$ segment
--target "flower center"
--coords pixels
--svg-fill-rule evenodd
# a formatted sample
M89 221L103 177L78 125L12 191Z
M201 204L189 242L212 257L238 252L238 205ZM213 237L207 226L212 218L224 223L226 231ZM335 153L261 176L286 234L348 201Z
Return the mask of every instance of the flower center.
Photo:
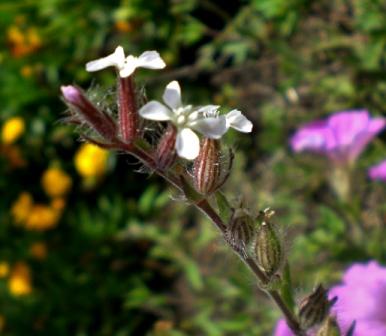
M175 117L174 122L177 127L184 127L187 123L190 116L192 112L192 106L190 105L186 105L188 106L183 106L178 108L173 111L175 115Z

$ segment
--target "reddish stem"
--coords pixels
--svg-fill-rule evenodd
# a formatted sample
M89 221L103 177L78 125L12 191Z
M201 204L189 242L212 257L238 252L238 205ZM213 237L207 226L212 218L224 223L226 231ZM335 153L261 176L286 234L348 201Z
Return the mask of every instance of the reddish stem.
M135 96L135 89L133 81L132 76L130 76L122 79L119 75L118 84L118 98L119 102L118 106L119 112L119 117L118 115L119 122L120 134L124 142L131 142L137 137L138 127L138 116L136 103Z

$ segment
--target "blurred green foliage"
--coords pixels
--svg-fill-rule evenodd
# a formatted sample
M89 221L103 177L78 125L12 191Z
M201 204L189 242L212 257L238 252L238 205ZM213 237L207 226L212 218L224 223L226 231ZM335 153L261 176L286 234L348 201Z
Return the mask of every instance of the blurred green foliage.
M178 79L182 83L185 99L201 103L214 103L241 109L256 124L253 137L229 135L228 143L238 148L234 171L224 193L236 199L243 193L254 212L269 205L276 209L287 239L295 289L308 290L318 281L338 281L340 272L352 261L374 258L386 262L386 249L383 241L386 216L384 185L369 182L366 178L366 168L384 158L385 144L378 138L358 161L352 186L352 201L348 204L341 204L327 185L328 166L323 159L307 155L295 156L287 149L288 137L298 125L338 110L363 107L378 115L386 114L386 62L386 4L380 0L324 0L320 1L288 0L242 0L223 2L211 0L98 1L52 0L3 0L0 4L0 74L1 126L12 117L23 117L26 130L15 143L0 147L0 186L2 197L0 208L0 261L5 268L0 283L0 327L6 335L225 335L269 335L279 314L256 287L252 276L222 245L215 230L200 214L170 199L178 196L158 179L133 172L139 166L131 159L119 154L111 154L102 175L90 180L81 176L74 163L79 144L74 129L59 122L66 108L59 98L59 86L73 82L109 97L114 91L114 77L109 70L92 76L83 69L86 62L108 54L119 44L135 56L146 50L158 49L169 67L156 74L141 70L136 78L139 86L146 85L148 96L155 97L169 80ZM72 187L64 200L65 206L53 228L45 231L31 231L16 225L11 210L21 193L28 192L39 205L51 202L40 181L45 171L52 166L59 167L71 177ZM29 266L30 294L16 295L9 289L14 266L21 262ZM37 243L44 244L47 254L31 252L31 246Z

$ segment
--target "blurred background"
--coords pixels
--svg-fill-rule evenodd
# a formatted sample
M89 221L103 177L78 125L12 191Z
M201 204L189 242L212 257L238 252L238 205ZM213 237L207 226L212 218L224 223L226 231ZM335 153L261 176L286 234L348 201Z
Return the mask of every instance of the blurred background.
M0 157L0 331L6 335L182 335L270 335L280 313L257 288L253 277L225 246L212 226L199 212L173 200L177 195L157 177L135 172L141 168L133 159L81 142L73 127L63 124L66 108L60 97L60 85L76 83L107 102L114 95L116 78L109 69L92 75L84 70L85 62L110 54L120 44L128 54L138 55L145 50L158 50L168 66L162 71L137 71L136 80L139 88L146 88L147 96L158 100L167 82L176 79L181 83L184 101L199 104L215 104L242 110L255 125L251 136L229 132L226 142L237 150L233 172L224 192L236 201L243 194L252 212L270 206L278 212L276 219L285 234L288 254L293 270L293 284L299 296L322 280L328 285L339 281L341 273L350 262L372 259L386 262L385 227L386 217L385 184L367 179L367 168L385 158L385 134L374 140L356 163L350 202L340 202L325 178L330 166L325 158L316 155L291 153L288 139L300 125L340 110L365 107L374 115L386 115L386 3L382 0L240 0L226 1L204 0L124 0L120 1L84 0L1 0L0 5L0 118L1 134ZM360 227L359 239L351 230L357 222Z

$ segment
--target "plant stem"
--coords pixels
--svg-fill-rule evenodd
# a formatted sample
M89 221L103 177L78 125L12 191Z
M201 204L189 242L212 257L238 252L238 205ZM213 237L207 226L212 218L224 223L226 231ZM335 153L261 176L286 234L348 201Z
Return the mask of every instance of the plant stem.
M178 178L171 174L168 174L164 171L158 168L157 165L152 156L142 149L132 144L118 143L117 147L140 160L144 164L180 191L184 191ZM277 290L263 289L276 304L283 314L287 322L288 326L296 336L306 336L305 332L302 330L296 317L288 307ZM207 199L203 196L203 198L196 202L192 202L193 205L202 212L213 222L216 227L222 234L224 236L226 232L227 226L210 204ZM253 258L246 256L236 251L234 252L238 255L254 274L261 284L265 286L269 285L270 280L260 269ZM228 245L234 250L230 243L225 239Z

